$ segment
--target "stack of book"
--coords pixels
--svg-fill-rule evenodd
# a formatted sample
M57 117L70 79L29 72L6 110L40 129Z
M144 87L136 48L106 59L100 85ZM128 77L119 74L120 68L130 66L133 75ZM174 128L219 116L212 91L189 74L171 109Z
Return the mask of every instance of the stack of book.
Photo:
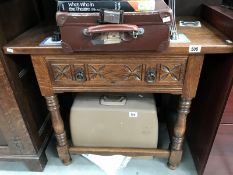
M97 12L101 10L99 9L105 9L122 10L126 12L134 12L147 11L151 11L155 10L155 0L58 0L58 11L67 12Z

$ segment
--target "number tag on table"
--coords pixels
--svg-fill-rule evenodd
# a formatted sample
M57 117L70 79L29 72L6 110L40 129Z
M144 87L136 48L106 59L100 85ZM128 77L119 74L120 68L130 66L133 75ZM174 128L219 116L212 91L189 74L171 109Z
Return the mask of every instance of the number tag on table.
M189 48L189 53L200 53L201 51L201 47L202 49L201 45L190 45Z
M8 48L6 49L8 53L14 53L14 50L12 48Z

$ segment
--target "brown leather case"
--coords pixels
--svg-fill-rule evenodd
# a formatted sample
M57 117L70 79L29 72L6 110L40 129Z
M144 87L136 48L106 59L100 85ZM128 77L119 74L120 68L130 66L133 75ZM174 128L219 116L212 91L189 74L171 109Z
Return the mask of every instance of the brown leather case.
M100 14L98 13L79 13L57 12L56 16L57 20L57 23L60 28L62 40L62 46L65 52L84 51L134 51L145 50L162 51L166 49L169 45L169 26L172 21L172 11L166 4L163 0L155 0L155 10L148 12L125 12L123 15L123 24L99 24Z

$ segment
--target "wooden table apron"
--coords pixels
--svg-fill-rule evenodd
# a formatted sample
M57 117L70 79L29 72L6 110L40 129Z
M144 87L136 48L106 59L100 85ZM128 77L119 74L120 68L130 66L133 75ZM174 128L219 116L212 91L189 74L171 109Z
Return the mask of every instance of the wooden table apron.
M70 154L90 153L103 154L120 154L133 156L150 155L168 158L168 165L171 169L175 169L181 160L183 147L183 143L186 126L186 119L191 105L191 101L195 96L203 61L204 56L203 54L197 55L164 56L157 54L143 58L141 58L136 55L127 56L121 60L120 58L115 60L107 57L115 57L109 53L106 55L91 55L87 54L77 55L54 55L50 56L44 55L32 55L31 57L34 68L41 92L41 93L46 99L48 108L51 113L53 126L57 141L57 149L59 157L65 165L71 163L71 159ZM104 92L108 91L115 92L139 92L164 93L181 94L177 120L175 124L170 150L162 149L157 149L103 148L77 147L70 147L68 144L63 121L60 114L58 101L56 93L69 92L76 92L95 91ZM88 65L95 69L101 69L101 65L105 68L110 65L110 69L115 66L122 66L129 71L128 77L118 84L117 80L112 81L111 78L104 81L102 81L99 70L95 70L96 75L93 76L93 72L88 72ZM84 82L76 82L74 77L72 77L72 67L83 65L84 73L88 74ZM154 83L148 85L145 79L147 69L150 69L154 62L156 73L156 79ZM178 59L181 58L181 62L180 66L184 66L183 69L176 68ZM93 80L97 76L100 76L99 82ZM170 76L170 81L161 81ZM135 85L132 79L132 75L134 80L138 80ZM141 64L141 69L137 75L136 69L140 69ZM115 75L113 72L113 76L118 77L122 75ZM179 83L173 83L174 79ZM59 69L59 75L56 69ZM67 76L67 71L70 72Z

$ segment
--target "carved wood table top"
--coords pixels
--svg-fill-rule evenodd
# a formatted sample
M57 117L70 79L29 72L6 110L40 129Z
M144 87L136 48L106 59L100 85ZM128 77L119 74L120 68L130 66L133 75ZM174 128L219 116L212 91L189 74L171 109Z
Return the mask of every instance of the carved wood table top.
M168 49L162 52L78 52L71 54L67 54L63 52L61 46L38 46L42 41L52 33L54 26L40 25L28 31L6 45L3 49L6 54L30 54L41 93L46 99L48 108L51 113L53 126L57 140L57 149L59 157L65 164L69 164L71 160L70 154L90 153L103 154L121 154L133 156L146 155L150 155L164 157L168 158L168 165L171 169L175 169L181 160L182 154L184 136L186 128L186 120L191 104L191 100L195 97L201 71L203 60L205 54L229 53L233 53L233 45L226 41L229 39L212 27L202 21L202 27L198 28L182 27L178 27L178 32L186 35L191 42L189 43L171 43ZM181 94L177 120L174 126L171 141L171 145L169 149L108 148L75 147L68 145L65 131L63 121L60 115L59 106L56 93L69 92L93 92L91 91L106 92L141 92L162 93ZM190 53L190 46L194 46L202 47L199 53Z

